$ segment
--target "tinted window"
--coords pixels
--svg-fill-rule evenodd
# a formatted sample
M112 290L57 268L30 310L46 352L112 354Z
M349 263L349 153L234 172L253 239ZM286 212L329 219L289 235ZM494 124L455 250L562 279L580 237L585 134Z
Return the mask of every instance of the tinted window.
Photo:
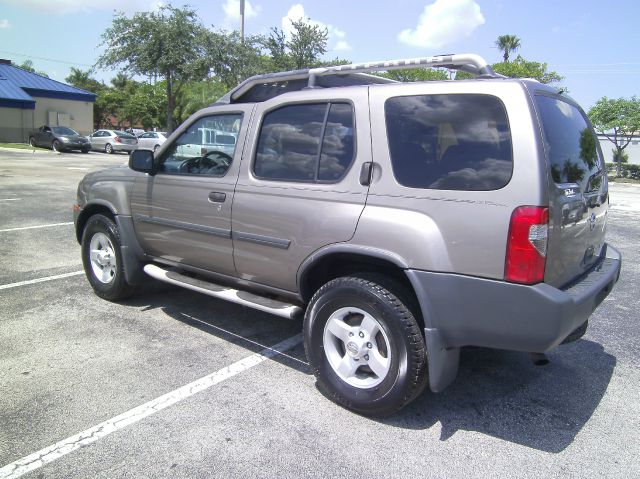
M340 179L345 173L351 164L354 154L354 135L353 114L351 105L342 103L343 104L331 104L324 134L321 153L318 180L333 181Z
M536 95L536 103L541 118L544 134L545 148L549 161L553 180L557 183L579 183L584 193L598 188L601 182L602 163L597 146L597 139L581 111L571 104L556 98L540 95Z
M344 176L353 159L354 149L354 137L353 112L350 104L343 103L323 104L289 105L270 112L265 115L260 132L253 173L262 178L297 181L337 181Z
M409 187L449 190L465 190L482 191L500 189L511 179L513 163L510 132L505 109L498 98L487 95L460 94L456 95L423 95L391 98L384 103L388 138L394 176L401 185Z
M171 145L160 160L160 171L172 174L180 174L222 176L227 172L232 162L236 147L238 133L241 125L242 114L225 114L208 116L199 119L189 126Z

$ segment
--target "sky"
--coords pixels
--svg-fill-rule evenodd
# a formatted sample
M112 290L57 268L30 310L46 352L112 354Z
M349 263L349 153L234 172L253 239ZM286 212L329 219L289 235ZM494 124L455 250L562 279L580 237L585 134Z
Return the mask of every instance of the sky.
M522 39L519 54L528 60L548 63L549 68L566 78L557 85L568 88L570 94L587 110L603 95L612 98L640 96L640 2L636 0L619 0L612 2L585 0L539 0L535 2L519 0L246 0L245 31L247 35L268 34L272 26L288 31L291 21L302 17L327 28L329 35L328 51L324 59L342 58L357 62L419 57L453 53L477 53L491 63L502 60L494 42L499 35L512 34ZM134 12L157 9L161 2L157 0L0 0L0 58L9 59L18 64L29 58L37 70L46 72L53 79L63 81L72 66L86 70L91 67L102 52L101 34L110 26L115 10L131 16ZM240 30L239 0L184 0L173 2L173 6L192 5L206 26L226 30ZM94 77L107 82L117 73L109 70L96 70Z

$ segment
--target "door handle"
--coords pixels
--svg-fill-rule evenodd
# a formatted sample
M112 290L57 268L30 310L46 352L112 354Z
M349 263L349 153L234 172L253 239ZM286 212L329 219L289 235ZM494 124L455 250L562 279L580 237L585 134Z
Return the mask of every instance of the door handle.
M208 198L210 202L219 203L223 203L226 199L226 194L221 192L210 192L208 196Z

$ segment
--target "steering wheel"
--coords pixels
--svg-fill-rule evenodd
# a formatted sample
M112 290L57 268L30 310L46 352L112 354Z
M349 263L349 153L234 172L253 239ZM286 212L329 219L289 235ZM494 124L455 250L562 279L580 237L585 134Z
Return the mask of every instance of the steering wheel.
M179 167L180 172L192 174L206 174L219 175L225 173L232 161L232 157L229 155L221 151L214 150L208 152L202 157L195 157L184 160ZM215 154L216 158L212 158Z

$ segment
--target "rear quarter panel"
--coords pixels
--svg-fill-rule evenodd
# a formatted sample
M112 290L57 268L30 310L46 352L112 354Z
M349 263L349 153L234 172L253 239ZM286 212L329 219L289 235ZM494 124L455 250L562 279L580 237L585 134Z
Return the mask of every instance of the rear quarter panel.
M373 159L375 163L373 179L366 205L352 242L390 250L401 256L411 268L430 271L449 272L489 278L502 279L504 275L504 264L509 223L513 210L520 205L547 205L547 174L540 148L537 128L526 91L520 82L509 80L488 80L484 81L428 82L405 85L383 85L370 88L370 99ZM505 107L509 123L513 148L513 171L511 179L505 187L494 191L468 191L413 188L400 185L394 178L387 139L385 116L385 100L397 96L465 93L497 96Z

